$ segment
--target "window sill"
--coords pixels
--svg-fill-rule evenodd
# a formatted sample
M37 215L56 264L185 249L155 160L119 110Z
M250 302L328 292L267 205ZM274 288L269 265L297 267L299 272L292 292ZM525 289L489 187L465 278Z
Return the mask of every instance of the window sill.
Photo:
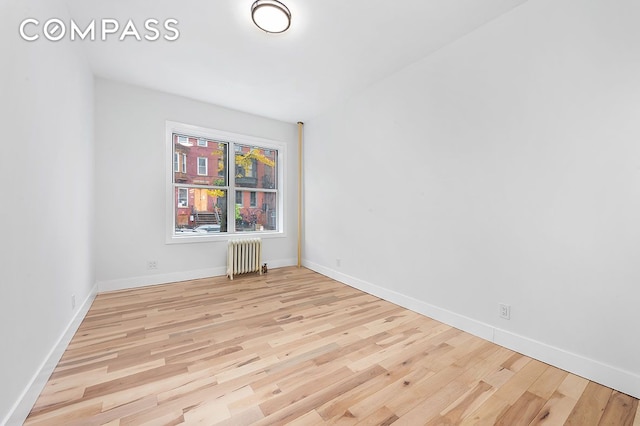
M179 236L173 235L167 236L165 243L168 244L180 244L222 242L227 241L232 239L253 238L271 239L272 238L282 238L286 237L286 233L281 231L259 231L259 232L227 233L219 233L196 235L189 235Z

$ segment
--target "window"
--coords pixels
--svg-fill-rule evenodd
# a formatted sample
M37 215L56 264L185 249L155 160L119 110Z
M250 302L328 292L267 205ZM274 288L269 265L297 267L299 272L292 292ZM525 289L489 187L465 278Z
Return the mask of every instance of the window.
M178 188L178 207L183 208L188 207L188 189L186 188Z
M167 180L167 187L170 195L167 199L168 226L167 239L169 243L221 238L225 235L252 232L283 233L281 180L284 172L279 168L285 148L283 144L267 140L176 123L167 122L168 159L167 166L171 172ZM215 228L217 232L199 232L207 226Z
M198 157L198 175L203 176L207 176L208 172L208 158L204 157Z
M254 159L250 159L252 160L246 161L244 165L236 165L236 176L239 178L256 178L256 168L257 170L256 163L257 161Z

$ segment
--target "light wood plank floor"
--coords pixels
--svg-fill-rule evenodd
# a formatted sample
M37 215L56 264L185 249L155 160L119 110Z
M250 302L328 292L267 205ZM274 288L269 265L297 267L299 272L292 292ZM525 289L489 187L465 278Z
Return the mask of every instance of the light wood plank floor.
M101 294L97 298L33 408L25 425L176 425L180 424L267 425L290 423L297 425L335 424L382 425L395 424L424 425L639 425L638 400L473 336L344 285L306 269L278 268L263 276L244 276L231 281L221 277Z

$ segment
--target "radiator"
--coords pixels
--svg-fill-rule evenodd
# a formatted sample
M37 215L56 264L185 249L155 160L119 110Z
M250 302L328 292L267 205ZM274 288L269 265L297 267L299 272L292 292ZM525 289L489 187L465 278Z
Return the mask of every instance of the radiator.
M228 245L228 254L227 275L232 281L234 275L252 272L259 272L262 276L261 261L261 238L246 239L229 240Z

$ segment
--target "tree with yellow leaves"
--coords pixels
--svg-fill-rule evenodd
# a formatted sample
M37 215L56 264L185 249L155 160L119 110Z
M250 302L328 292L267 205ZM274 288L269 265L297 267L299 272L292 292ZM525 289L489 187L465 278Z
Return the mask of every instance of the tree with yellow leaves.
M254 160L258 161L268 166L273 167L276 163L270 159L260 152L260 150L256 148L251 148L248 153L242 154L236 154L235 159L236 166L241 167L243 171L251 168L253 159ZM241 173L236 172L236 177L244 177Z

